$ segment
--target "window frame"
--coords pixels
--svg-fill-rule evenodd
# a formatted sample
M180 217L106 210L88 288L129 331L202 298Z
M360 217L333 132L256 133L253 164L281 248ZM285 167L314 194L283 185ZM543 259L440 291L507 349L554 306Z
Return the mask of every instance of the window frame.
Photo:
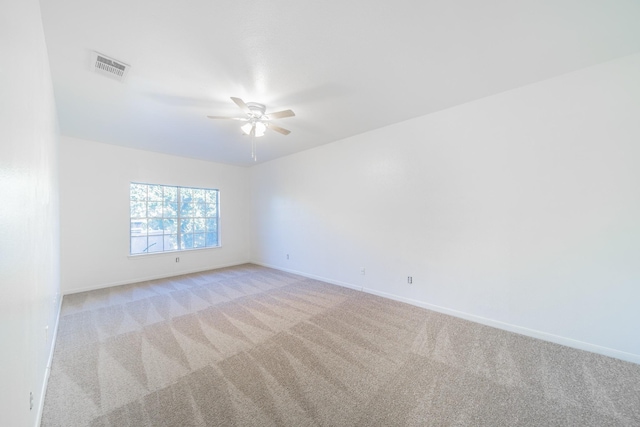
M221 247L220 227L220 190L216 188L210 188L147 183L143 182L131 181L129 185L129 247L128 256L133 257L198 250L214 249ZM183 201L187 198L186 191L195 191L193 190L203 191L202 202ZM134 246L134 238L146 237L146 248L141 252L133 252ZM200 216L194 216L199 212L193 212L189 215L184 213L185 209L191 210L194 206L192 205L185 207L185 203L194 203L203 204ZM134 185L145 186L145 196L142 200L134 198ZM162 221L162 232L150 234L149 225L153 221ZM134 216L134 206L136 202L144 202L145 216ZM149 237L160 237L162 245L162 250L148 251L157 243L150 244ZM161 215L150 215L148 204L160 202ZM149 192L152 187L160 187L163 195L157 200L152 199ZM166 239L175 236L175 248L165 249ZM175 216L165 216L168 204L175 204ZM144 234L134 234L134 223L139 223L144 230ZM171 200L165 196L167 188L175 190L175 199ZM166 225L171 222L175 222L174 228L175 232L165 233ZM214 204L215 216L208 216L209 204ZM187 236L192 236L191 247L183 247ZM192 221L190 231L185 231L183 226L186 221ZM210 234L215 234L215 244L210 244L208 238ZM194 247L196 235L202 241L202 245ZM194 228L197 220L203 228L201 232ZM208 201L211 194L215 195L215 201ZM215 233L210 228L210 220L214 221L213 226Z

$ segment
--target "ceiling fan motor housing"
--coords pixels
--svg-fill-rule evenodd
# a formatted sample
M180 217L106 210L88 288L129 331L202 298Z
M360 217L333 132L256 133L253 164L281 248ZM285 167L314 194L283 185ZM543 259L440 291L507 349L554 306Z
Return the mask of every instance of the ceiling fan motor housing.
M250 111L253 118L261 118L265 113L266 109L265 105L259 103L251 102L247 102L246 104Z

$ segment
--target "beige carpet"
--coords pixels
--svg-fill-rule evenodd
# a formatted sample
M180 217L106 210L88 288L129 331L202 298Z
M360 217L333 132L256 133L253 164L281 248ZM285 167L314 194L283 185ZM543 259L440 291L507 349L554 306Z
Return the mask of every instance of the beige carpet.
M41 425L52 426L511 426L640 426L640 366L517 335L360 292L253 265L242 266L65 296Z

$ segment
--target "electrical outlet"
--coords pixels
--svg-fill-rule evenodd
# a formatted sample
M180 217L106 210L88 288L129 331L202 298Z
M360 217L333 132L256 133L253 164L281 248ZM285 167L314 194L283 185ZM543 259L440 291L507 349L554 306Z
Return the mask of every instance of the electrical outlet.
M180 262L180 258L178 257L176 257L175 262L178 263Z
M33 408L34 401L33 394L34 393L30 392L29 403L30 401L30 410L34 409Z
M412 284L413 279L412 276L408 276L407 278L407 282L408 284Z
M290 258L289 254L286 254L286 259L289 260Z
M361 275L365 275L366 273L366 271L364 267L362 267L360 271L361 273Z

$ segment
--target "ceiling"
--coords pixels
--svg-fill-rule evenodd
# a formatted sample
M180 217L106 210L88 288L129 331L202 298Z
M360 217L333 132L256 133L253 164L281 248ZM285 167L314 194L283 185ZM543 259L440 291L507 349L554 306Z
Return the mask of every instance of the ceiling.
M63 135L158 152L244 166L253 165L249 138L241 133L238 122L206 119L207 115L240 115L240 109L230 100L231 96L265 104L268 112L292 108L297 116L276 121L293 132L287 137L271 131L258 140L258 162L267 161L401 121L420 116L625 55L640 51L640 0L449 0L445 1L417 0L372 1L368 0L281 1L216 0L42 0L41 6L60 126ZM95 50L132 66L123 83L90 71L90 56Z

